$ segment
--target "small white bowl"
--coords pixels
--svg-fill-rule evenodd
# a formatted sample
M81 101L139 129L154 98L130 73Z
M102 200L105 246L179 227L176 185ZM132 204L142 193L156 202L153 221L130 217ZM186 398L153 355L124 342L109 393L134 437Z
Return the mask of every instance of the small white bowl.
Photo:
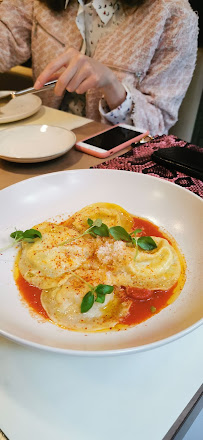
M24 126L20 126L2 130L0 133L0 158L13 162L26 163L41 162L56 158L64 154L73 147L76 141L76 137L74 133L64 128L45 125L28 125Z
M0 124L8 123L24 119L29 117L37 112L40 108L42 104L40 97L34 94L26 94L19 97L15 99L13 99L7 104L3 106L0 105ZM12 91L0 91L0 97L5 96Z

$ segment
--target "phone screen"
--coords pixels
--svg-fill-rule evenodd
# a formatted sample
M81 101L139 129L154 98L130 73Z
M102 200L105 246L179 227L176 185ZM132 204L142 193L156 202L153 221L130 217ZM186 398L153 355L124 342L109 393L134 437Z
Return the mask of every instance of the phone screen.
M108 151L121 144L140 135L142 133L132 130L124 128L125 127L116 126L111 129L104 132L86 140L82 143L89 144L102 149Z

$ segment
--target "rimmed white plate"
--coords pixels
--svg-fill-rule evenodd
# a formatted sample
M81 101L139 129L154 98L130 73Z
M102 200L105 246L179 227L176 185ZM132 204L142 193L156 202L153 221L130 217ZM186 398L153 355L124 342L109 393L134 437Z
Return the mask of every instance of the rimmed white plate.
M34 94L26 94L12 100L7 104L3 106L2 107L0 102L0 124L2 124L16 121L27 118L32 115L36 113L40 108L42 104L40 97ZM11 91L0 91L0 97L3 96L7 95Z
M13 279L12 270L16 250L10 249L0 255L0 333L5 336L14 340L31 346L69 354L90 355L103 355L135 352L150 349L174 340L186 334L200 325L202 321L203 303L202 285L203 286L201 261L202 251L201 239L202 235L202 225L203 203L201 199L187 190L166 181L146 175L123 171L91 169L93 170L76 170L54 173L40 176L16 184L1 191L0 196L1 214L0 219L0 247L5 246L9 241L9 235L15 228L24 230L40 222L60 215L59 220L89 204L96 202L111 202L119 204L131 213L147 218L156 224L165 228L177 241L185 256L187 264L187 279L181 294L175 302L145 322L125 331L89 334L73 332L60 328L49 322L42 322L30 314L29 309L21 302L20 297Z
M44 125L26 125L11 128L0 131L0 157L8 161L15 162L26 163L41 162L56 158L64 154L73 147L76 141L76 137L73 132L60 127Z

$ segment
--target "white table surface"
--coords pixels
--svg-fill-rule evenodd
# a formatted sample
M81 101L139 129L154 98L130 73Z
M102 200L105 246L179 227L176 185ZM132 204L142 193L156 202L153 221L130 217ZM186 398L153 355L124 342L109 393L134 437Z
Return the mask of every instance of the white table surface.
M25 179L48 173L72 169L86 169L105 161L105 159L100 159L78 151L74 147L64 155L56 159L45 162L29 164L21 164L9 162L0 159L0 189L2 189ZM4 124L0 124L0 131L9 129L17 126L39 124L55 126L61 127L70 130L74 130L77 140L79 140L99 132L103 129L107 128L107 125L68 113L44 106L43 105L36 114L26 119L15 122ZM122 153L128 151L130 147L123 149ZM115 153L112 157L116 157Z
M38 124L42 124L53 125L71 130L80 126L82 126L93 120L74 115L51 108L46 106L42 106L39 111L32 116L28 118L15 122L3 124L0 124L0 130L7 129L16 126L23 125Z
M150 351L120 356L102 358L98 357L86 358L63 355L30 348L22 346L0 337L0 426L10 440L33 440L46 438L50 440L121 440L125 439L142 440L162 440L164 436L201 385L203 374L203 354L202 349L203 327L200 327L182 338L171 343Z
M22 346L0 337L0 427L11 440L40 440L46 438L51 440L120 440L125 438L136 440L162 440L164 436L201 385L203 377L203 353L202 349L203 331L201 327L174 342L148 352L112 357L86 358L61 355ZM21 124L39 123L55 125L72 129L86 124L89 120L72 115L67 118L67 114L43 106L37 114L21 122ZM13 123L0 125L0 130L16 124Z

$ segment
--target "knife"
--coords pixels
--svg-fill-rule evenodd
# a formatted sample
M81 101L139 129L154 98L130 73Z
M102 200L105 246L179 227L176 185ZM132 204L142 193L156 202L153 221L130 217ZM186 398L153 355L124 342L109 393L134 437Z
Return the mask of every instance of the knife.
M32 87L18 91L15 91L11 92L8 94L1 97L0 98L0 107L5 105L11 101L11 100L23 95L31 93L38 93L55 87L55 85L57 82L57 80L53 80L44 84L44 85L41 89L37 90L33 87Z

